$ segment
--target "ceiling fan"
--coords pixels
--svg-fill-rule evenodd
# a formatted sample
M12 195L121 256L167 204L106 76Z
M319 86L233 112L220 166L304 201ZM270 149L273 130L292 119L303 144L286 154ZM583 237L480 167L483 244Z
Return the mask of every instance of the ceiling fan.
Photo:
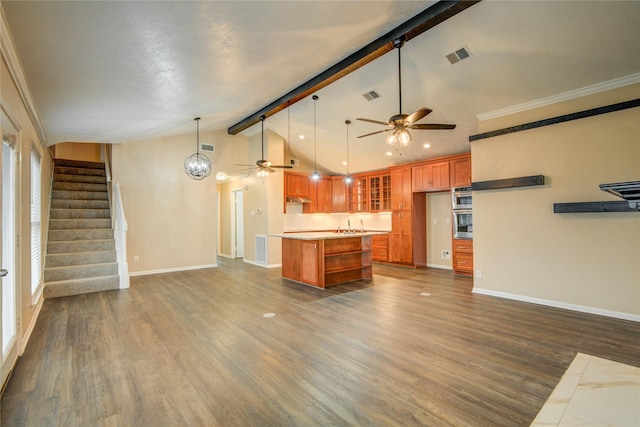
M423 130L447 130L454 129L457 125L449 124L417 124L415 123L423 118L432 112L432 110L424 107L408 115L402 113L402 96L401 63L401 49L406 41L401 37L393 41L394 46L398 51L398 75L399 97L399 113L391 117L388 122L385 122L363 118L358 118L357 120L388 126L387 129L382 130L358 136L360 138L384 132L394 131L387 139L387 143L394 146L407 146L411 141L411 135L408 129Z
M262 137L261 144L262 152L261 159L256 161L256 165L240 164L236 164L236 166L248 166L248 168L240 170L243 171L256 169L259 176L266 176L270 173L276 172L275 168L287 169L293 167L288 165L274 165L269 161L264 158L264 120L267 118L264 115L260 116Z

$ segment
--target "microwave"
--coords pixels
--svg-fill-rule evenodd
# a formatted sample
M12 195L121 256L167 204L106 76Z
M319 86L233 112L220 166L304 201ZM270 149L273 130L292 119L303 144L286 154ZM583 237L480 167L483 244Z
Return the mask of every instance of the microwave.
M472 194L471 187L457 187L452 189L452 207L454 210L459 209L472 209Z

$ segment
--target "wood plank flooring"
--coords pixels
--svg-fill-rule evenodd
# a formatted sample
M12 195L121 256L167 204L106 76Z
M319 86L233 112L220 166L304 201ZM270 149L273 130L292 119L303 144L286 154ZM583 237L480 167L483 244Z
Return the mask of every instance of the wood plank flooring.
M375 264L372 282L355 282L322 290L306 287L280 278L280 269L267 270L238 261L221 259L219 268L131 278L131 289L46 300L30 341L11 378L1 402L1 426L419 426L500 426L529 425L578 351L640 367L640 324L472 294L472 281L438 269L416 270ZM277 314L270 319L262 316L269 312Z

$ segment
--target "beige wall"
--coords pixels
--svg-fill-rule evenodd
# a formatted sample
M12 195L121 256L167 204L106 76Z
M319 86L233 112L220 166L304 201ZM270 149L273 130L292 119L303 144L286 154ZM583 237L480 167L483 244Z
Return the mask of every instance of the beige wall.
M450 269L452 268L452 236L451 213L451 192L444 192L442 193L434 193L426 195L426 222L427 266L432 267ZM450 259L442 259L442 250L448 250L450 255Z
M101 155L101 144L93 143L76 143L68 142L66 143L59 143L54 146L55 152L55 157L59 159L64 159L97 162L102 162Z
M183 166L184 159L195 151L195 135L191 134L113 145L113 180L120 183L128 227L127 238L127 252L130 273L138 273L185 269L216 264L217 217L215 172L224 168L231 168L234 157L235 144L242 146L243 137L232 137L221 131L201 132L200 143L215 144L216 150L213 154L205 153L213 160L214 168L211 176L201 181L192 180L184 173ZM137 255L140 261L134 261Z
M17 228L16 232L19 237L17 258L18 270L13 272L16 276L18 287L18 307L20 319L20 327L21 345L26 345L26 340L35 323L42 298L41 288L34 299L31 294L31 266L30 241L31 237L30 220L30 152L32 145L39 152L41 160L41 205L42 233L41 237L42 247L42 266L44 264L52 171L52 158L48 149L44 148L20 95L3 56L1 63L0 88L0 102L2 109L2 121L10 120L18 131L16 142L17 146L16 150L21 160L17 166L17 196L19 200L19 215L17 215ZM11 268L6 265L2 268Z
M553 203L621 200L598 189L599 184L640 179L640 109L636 108L472 142L473 181L480 181L543 174L547 183L540 187L474 192L474 268L482 271L482 278L475 278L474 285L476 291L498 294L612 315L640 315L640 215L636 213L607 213L553 214ZM574 112L635 98L640 94L640 86L636 85L482 123L479 130L483 132L512 125Z

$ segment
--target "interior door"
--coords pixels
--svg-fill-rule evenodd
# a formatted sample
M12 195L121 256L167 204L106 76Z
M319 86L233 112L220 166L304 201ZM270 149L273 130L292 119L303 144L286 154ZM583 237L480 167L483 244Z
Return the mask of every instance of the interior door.
M235 252L233 255L234 258L244 258L244 226L243 215L244 211L243 204L243 190L233 190L234 222L235 226L233 235Z
M17 329L19 312L17 300L18 294L17 290L16 247L16 133L3 111L2 118L2 146L0 167L2 176L0 213L2 223L1 236L2 244L0 250L2 274L0 281L1 290L0 295L0 301L2 324L0 335L2 362L0 369L0 387L4 384L18 357L18 336Z

